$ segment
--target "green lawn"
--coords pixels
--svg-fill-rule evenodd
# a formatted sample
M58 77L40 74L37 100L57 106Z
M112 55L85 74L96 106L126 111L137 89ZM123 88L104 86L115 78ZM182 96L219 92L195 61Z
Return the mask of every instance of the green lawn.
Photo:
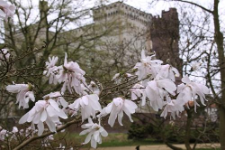
M135 140L131 140L127 139L127 134L123 133L111 133L106 137L104 138L103 136L102 140L102 144L98 144L98 147L108 147L125 146L129 146L146 145L152 145L157 144L157 145L162 144L164 143L156 143L153 139ZM57 138L60 142L64 140L62 139L66 139L66 143L69 145L81 145L81 143L83 143L87 135L81 136L77 133L62 133L58 135L55 136L59 136ZM216 150L214 149L207 149L201 148L203 149L195 149L198 150ZM90 144L88 144L83 147L90 147ZM218 150L220 149L215 149Z

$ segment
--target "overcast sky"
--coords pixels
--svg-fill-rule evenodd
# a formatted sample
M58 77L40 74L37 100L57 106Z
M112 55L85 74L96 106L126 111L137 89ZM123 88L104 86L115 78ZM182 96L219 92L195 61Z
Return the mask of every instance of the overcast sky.
M132 6L143 11L150 13L155 16L156 15L161 15L162 10L167 10L171 7L181 7L173 2L165 2L162 0L156 3L153 4L149 3L153 1L151 0L100 0L103 1L108 1L108 3L112 3L118 1L122 1L127 4ZM99 0L77 0L73 2L79 3L80 9L82 9L85 7L91 8L99 4ZM193 1L200 4L207 8L212 8L212 5L214 0L187 0L189 1ZM222 9L223 6L225 6L225 0L221 0L220 5L220 13L224 15L220 15L221 19L221 20L224 20L225 22L225 10L224 8ZM38 9L38 5L39 1L37 0L17 0L20 1L25 5L29 5L31 3L28 1L32 1L37 7L36 8ZM87 20L84 24L88 23L88 24L92 22ZM34 10L34 12L36 15L38 10ZM178 8L178 12L179 14L179 10ZM53 18L55 17L53 16L52 16ZM222 16L224 18L222 19ZM47 0L50 1L52 0ZM35 18L34 16L33 18ZM82 22L81 24L83 24Z

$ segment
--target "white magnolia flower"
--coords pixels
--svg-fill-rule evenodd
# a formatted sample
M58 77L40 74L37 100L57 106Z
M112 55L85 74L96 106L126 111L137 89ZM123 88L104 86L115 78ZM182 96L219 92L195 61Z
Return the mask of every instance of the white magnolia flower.
M58 60L58 57L52 56L54 57L49 57L48 60L50 61L46 62L46 68L44 72L42 73L45 75L48 77L49 77L49 82L50 84L54 83L52 84L56 84L60 81L58 79L60 75L61 73L62 75L63 67L61 66L55 66Z
M8 17L12 17L15 11L15 6L7 3L7 2L0 0L0 18L7 19Z
M179 105L176 100L171 100L169 103L168 101L164 108L163 112L161 113L161 117L162 117L166 118L169 112L170 114L171 115L173 119L175 119L177 115L179 117L180 114L183 110L184 112L184 107L183 105Z
M18 132L18 128L14 126L11 132L11 133L15 133L14 134Z
M51 93L44 96L43 98L46 99L50 99L54 100L59 104L57 105L61 105L64 109L65 108L68 106L68 102L63 98L60 92L51 92Z
M86 95L81 97L74 101L74 103L69 105L69 109L70 108L77 111L74 112L76 112L80 109L81 109L82 121L83 121L91 116L94 117L96 116L96 113L101 111L101 106L99 102L99 98L97 94L92 94L90 95Z
M72 93L75 89L75 92L81 95L83 94L83 90L81 86L83 84L87 85L86 84L85 79L84 77L85 73L76 62L67 62L67 54L65 54L65 58L63 67L63 71L58 78L59 82L64 82L63 86L61 90L62 93L64 93L67 88L71 94Z
M168 94L175 95L176 87L176 85L169 79L156 79L152 81L150 81L148 82L145 90L145 93L150 102L150 106L156 111L163 108L163 106L167 103L164 100L164 98L168 98ZM142 101L142 106L144 106L146 102L147 101ZM143 100L145 100L144 98Z
M93 81L92 80L88 86L88 89L91 90L92 93L95 94L99 95L100 94L100 90L97 84Z
M19 103L19 108L21 107L25 108L24 109L29 107L28 102L29 104L29 100L30 100L34 102L35 100L34 94L32 90L33 89L33 85L29 84L17 84L13 85L8 85L6 88L7 91L14 93L18 93L17 95L17 99L16 103Z
M143 85L136 83L138 84L136 84L130 89L131 93L131 100L136 100L136 99L144 97L143 95L145 90L145 87Z
M163 65L162 64L161 69L157 75L158 76L160 76L162 78L167 78L173 80L171 81L175 81L175 77L179 77L180 75L177 69L167 64L168 65Z
M147 56L146 58L145 53L145 52L146 51L142 50L141 57L141 62L139 62L135 65L134 69L137 69L136 74L137 75L139 80L146 78L147 76L151 76L151 78L154 78L158 73L161 67L162 61L160 60L152 60L152 57L154 56Z
M204 105L205 105L204 101L206 101L205 95L210 93L209 89L205 86L201 84L190 81L190 79L186 76L185 75L182 79L183 84L179 85L177 91L180 94L177 97L177 99L180 105L187 103L188 101L192 101L194 102L195 112L196 110L196 106L200 106L199 105L196 100L196 95L198 95L203 106Z
M4 138L8 136L8 131L4 129L0 130L0 140L3 141L6 139Z
M122 97L117 97L119 98L114 98L112 102L107 105L108 106L104 108L99 117L104 116L110 113L110 117L109 118L108 123L112 128L114 124L117 117L118 115L118 121L121 126L124 124L122 124L123 112L129 117L129 118L132 123L133 121L131 117L131 114L135 113L135 109L137 108L137 105L133 102L131 100L120 98Z
M86 144L91 141L91 145L94 149L95 148L97 147L97 143L100 144L102 143L102 138L101 136L105 137L109 135L108 134L104 128L99 124L93 123L93 122L89 117L88 122L88 123L81 126L85 130L80 133L80 135L83 135L88 134L83 144Z
M19 132L18 128L14 126L11 132L9 133L11 134L10 141L13 139L17 139L16 134L17 133Z
M59 117L65 119L67 119L67 115L64 112L64 111L59 108L57 103L52 99L47 99L49 100L40 100L36 102L34 107L19 120L19 124L22 124L26 122L32 122L32 124L37 124L38 130L38 135L40 135L42 134L44 130L44 126L43 122L45 122L50 130L52 132L56 132L56 127L55 123L60 122L59 119Z

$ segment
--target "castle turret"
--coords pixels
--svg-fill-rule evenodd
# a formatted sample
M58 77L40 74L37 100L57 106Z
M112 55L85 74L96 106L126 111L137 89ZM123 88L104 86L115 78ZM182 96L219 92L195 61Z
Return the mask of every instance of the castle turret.
M163 63L168 63L177 68L178 68L179 72L182 73L182 61L179 57L179 46L178 42L180 37L179 36L179 23L178 14L176 8L171 8L167 11L162 11L162 15L161 17L157 16L153 17L152 19L150 32L153 45L153 49L156 53L157 58L162 60L165 62Z

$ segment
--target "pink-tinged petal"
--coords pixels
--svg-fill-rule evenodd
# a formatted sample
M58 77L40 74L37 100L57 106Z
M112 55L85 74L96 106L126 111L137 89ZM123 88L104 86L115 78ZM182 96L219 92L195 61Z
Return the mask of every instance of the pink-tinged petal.
M99 134L99 130L98 130L94 132L93 137L95 140L96 141L98 142L99 140L100 135ZM97 126L96 125L96 127L97 127Z
M135 113L135 109L137 109L137 105L132 101L128 100L125 100L124 104L124 108L125 106L129 111L131 113Z
M48 100L48 101L55 110L59 112L60 110L58 106L58 104L53 100L52 99Z
M34 94L33 91L29 91L28 94L29 92L29 96L30 100L34 102L35 100Z
M83 96L80 101L80 103L81 107L85 107L83 106L88 105L88 97L87 96Z
M108 115L112 110L113 102L112 102L108 104L107 107L104 108L105 111Z
M93 110L101 111L101 106L98 100L98 98L97 100L95 96L93 97L94 96L90 97L92 96L88 96L89 102L90 107L91 106ZM98 97L98 96L97 95L97 97Z
M117 106L121 105L123 103L123 99L120 97L115 98L113 99L113 103Z
M129 118L130 121L133 122L131 115L129 111L125 106L123 109L123 110Z
M29 112L27 113L19 120L19 124L23 124L23 123L27 122L28 116L29 116Z
M74 103L69 105L69 108L78 110L80 106L80 99L78 99L74 101Z
M52 118L47 118L46 123L48 126L51 132L56 132L56 130L55 123L50 119Z
M34 118L36 113L35 108L34 106L28 113L29 113L27 120L27 122L31 122Z
M18 92L28 90L28 85L26 84L17 84L13 85L10 85L6 86L6 90L9 92L14 93L20 93Z
M91 114L91 110L90 106L86 106L82 108L81 108L82 122L86 119L90 117L92 113Z
M107 131L102 127L100 128L100 132L103 137L107 137L108 135Z
M92 148L96 148L97 147L97 143L94 139L93 137L91 140L91 146Z
M40 119L43 123L47 118L47 113L45 109L44 111L42 111L40 118Z
M32 119L34 119L31 121L35 124L38 124L40 121L41 116L42 112L37 112L39 113L36 113ZM29 119L30 119L30 118L29 117Z
M118 113L118 121L121 126L123 126L122 121L123 116L123 112L121 111L122 112Z
M56 114L61 118L66 119L68 118L64 111L62 109L61 111Z
M92 95L87 95L88 98L92 100L97 101L99 100L99 98L97 94L90 94Z
M65 93L67 84L65 81L61 89L61 93Z
M38 136L42 135L44 130L44 127L43 122L40 121L37 126L38 128Z
M92 132L90 132L85 139L84 144L88 144L86 143L90 142L92 134Z
M110 116L108 120L108 123L112 128L114 124L117 117L118 111L117 113L116 108L113 109L113 107L110 115ZM115 107L117 106L113 106Z
M79 135L84 135L90 132L90 130L88 128L87 130L83 130L82 133L81 131ZM88 140L88 142L89 142L89 141Z
M163 80L158 80L157 82L160 87L163 88L171 94L173 95L176 93L174 93L176 89L176 85L174 84L175 83L168 79L161 79Z
M35 103L35 108L36 112L42 111L44 108L46 104L46 101L42 100L40 100Z
M59 100L60 104L64 107L62 108L66 108L68 105L68 103L64 98L60 98Z
M49 117L52 117L56 115L57 112L51 105L47 107L46 110L48 114Z
M189 78L187 77L189 76L185 76L182 78L182 82L185 83L190 83L191 82Z

